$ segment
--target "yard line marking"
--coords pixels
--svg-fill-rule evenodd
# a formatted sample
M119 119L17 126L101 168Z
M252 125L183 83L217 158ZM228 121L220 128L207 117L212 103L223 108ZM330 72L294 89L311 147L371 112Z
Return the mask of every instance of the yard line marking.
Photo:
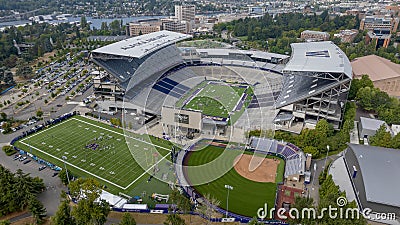
M150 167L134 180L129 184L125 187L123 187L97 175L90 172L66 161L65 162L67 164L88 174L92 176L102 180L119 188L125 190L128 188L142 177L145 175L158 164L168 156L168 154L167 154ZM26 145L32 148L60 161L60 162L64 162L65 161L64 160L52 155L33 146L24 142L25 141L20 141L21 143Z
M27 140L39 134L54 128L68 121L68 120L69 119L65 120L62 122L50 127L51 128L45 128L42 130L26 137L25 140Z
M143 176L147 174L148 174L149 171L155 167L153 166L156 166L158 164L168 156L170 154L166 154L166 155L154 164L142 174L129 184L126 188L128 188Z
M31 138L42 133L61 125L67 122L71 119L71 120L75 120L107 131L126 137L130 138L134 140L166 150L170 152L171 150L167 148L151 143L123 134L94 124L75 118L70 118L50 127L51 128L46 128L29 136L24 139L26 140L20 140L20 144L21 143L36 150L62 162L63 162L63 160L32 145L25 142L26 141ZM123 190L127 189L145 175L151 170L158 164L168 156L168 154L167 154L159 160L154 164L151 166L140 175L138 177L125 187L123 187L102 177L77 166L67 161L65 161L66 164L84 172L92 176L104 181L117 187ZM138 163L138 168L139 166L142 170L143 169ZM122 169L125 170L126 168ZM119 180L121 179L116 179Z
M171 152L171 149L166 148L158 145L141 140L140 139L129 136L122 133L117 132L100 126L93 124L90 123L82 120L80 120L76 118L71 118L74 120L76 120L90 125L98 128L103 129L116 134L121 135L121 136L130 138L137 141L151 145L168 151Z
M70 163L67 161L65 161L65 163L75 168L85 172L90 175L97 178L102 180L106 182L124 190L127 189L123 187L108 180L90 172L75 165ZM60 162L64 162L64 160L50 154L35 147L31 145L24 142L25 141L21 141L19 142L25 144L25 145L35 149L36 150L41 152L51 157L60 161Z

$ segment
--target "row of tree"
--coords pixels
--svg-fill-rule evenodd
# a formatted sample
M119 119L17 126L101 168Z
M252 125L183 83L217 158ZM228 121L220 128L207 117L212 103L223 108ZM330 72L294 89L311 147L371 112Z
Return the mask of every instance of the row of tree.
M379 119L384 121L389 124L400 124L400 102L398 98L392 97L385 92L379 89L374 87L373 83L367 75L363 75L361 79L353 79L351 87L349 94L349 100L356 100L359 106L365 110L370 111L377 113Z
M284 31L295 31L299 33L303 30L308 29L316 29L328 32L335 31L339 29L351 29L358 28L360 21L357 16L337 16L331 20L326 10L321 15L312 14L314 15L308 15L301 13L288 13L275 15L275 16L267 14L260 18L246 18L224 23L220 23L214 26L214 31L220 32L223 30L227 30L232 31L235 36L239 37L246 36L249 41L256 40L267 40L270 38L281 38Z
M343 205L338 205L338 198L344 199L346 196L345 192L340 191L339 187L335 184L332 178L332 175L327 175L320 187L319 192L319 205L315 206L312 198L297 197L295 200L295 204L291 206L297 209L301 214L303 209L312 209L317 213L309 215L314 215L316 217L310 216L306 216L304 217L300 216L297 218L292 218L289 220L290 224L325 224L340 225L344 224L353 225L362 225L367 224L366 220L360 213L354 212L354 214L348 213L349 216L345 216L347 209L358 209L357 204L353 201ZM323 210L331 208L337 208L336 215L336 219L329 215L327 211ZM343 211L343 216L339 216L339 211L341 207ZM305 215L308 215L306 212ZM354 216L352 219L352 215Z
M37 200L37 195L43 191L45 187L42 179L35 177L30 177L29 174L24 174L19 168L14 174L7 169L0 165L0 217L8 214L14 212L23 210L27 208L32 214L35 219L36 223L41 223L46 214L46 210L40 201Z
M390 148L400 149L400 133L399 133L392 137L391 133L389 132L387 127L385 126L387 125L383 125L377 130L376 134L370 137L369 138L369 145L374 146L376 146Z

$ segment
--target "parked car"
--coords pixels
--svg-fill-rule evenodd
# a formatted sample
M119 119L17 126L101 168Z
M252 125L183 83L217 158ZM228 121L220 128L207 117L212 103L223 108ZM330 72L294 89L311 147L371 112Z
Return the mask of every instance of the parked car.
M31 160L27 160L23 162L23 164L27 164L27 163L31 162Z
M22 157L18 160L22 162L23 161L27 159L27 157L25 156L23 157Z
M14 160L16 160L20 158L22 156L19 154L14 156Z
M59 173L58 172L54 172L52 176L53 177L57 176Z
M39 171L41 171L47 168L45 167L47 166L41 166L40 168L39 166Z

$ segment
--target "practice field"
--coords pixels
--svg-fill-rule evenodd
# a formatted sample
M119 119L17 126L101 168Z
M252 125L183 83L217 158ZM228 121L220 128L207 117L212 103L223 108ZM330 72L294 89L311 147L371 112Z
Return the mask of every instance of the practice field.
M238 103L242 95L247 89L243 87L233 86L222 84L208 84L189 102L184 106L185 109L189 109L200 110L206 115L219 117L226 118L230 115L228 114L233 111Z
M170 150L171 146L169 142L165 141L133 134L124 134L123 130L95 121L80 116L76 116L72 118L24 138L16 142L15 146L25 151L30 152L38 157L64 168L63 163L63 156L67 156L66 163L68 168L74 174L80 177L94 177L107 186L110 191L116 194L123 192L130 195L136 186L149 178L149 175L145 172L152 173L155 165L168 163ZM145 163L144 169L139 165L130 152L132 151L140 152L142 156L141 160ZM128 144L134 148L128 148Z
M219 200L220 200L220 207L226 209L226 205L227 189L224 188L225 185L229 185L233 187L229 197L229 211L238 214L251 217L255 217L258 209L267 203L269 207L274 207L277 187L277 182L282 181L284 170L284 161L278 157L268 156L266 157L274 161L278 161L273 166L276 170L275 182L258 182L250 180L242 176L233 168L233 164L237 156L241 155L243 151L235 150L224 150L224 148L212 146L209 146L198 151L190 152L185 162L185 165L192 166L204 165L219 157L224 153L222 163L211 164L202 170L191 169L192 167L187 168L186 175L190 183L194 183L201 177L208 176L208 174L223 170L227 168L231 168L227 173L215 180L205 184L194 186L197 192L201 193L202 195L209 194ZM264 155L258 154L257 157L265 157ZM250 155L250 152L246 152L242 154Z

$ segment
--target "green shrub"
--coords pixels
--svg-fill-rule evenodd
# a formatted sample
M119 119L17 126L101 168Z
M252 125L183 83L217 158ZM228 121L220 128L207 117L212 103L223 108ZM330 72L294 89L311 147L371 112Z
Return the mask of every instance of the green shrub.
M14 150L15 149L11 146L7 145L6 146L2 146L4 147L2 148L4 152L5 152L7 156L10 156L16 153L18 151Z

